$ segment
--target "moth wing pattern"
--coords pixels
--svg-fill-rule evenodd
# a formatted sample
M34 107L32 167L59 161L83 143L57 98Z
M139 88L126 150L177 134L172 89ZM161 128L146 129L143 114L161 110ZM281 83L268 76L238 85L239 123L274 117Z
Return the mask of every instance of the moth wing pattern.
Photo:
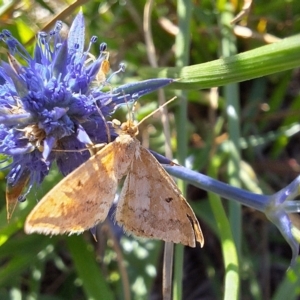
M195 248L197 240L203 246L204 240L200 226L194 213L171 177L163 168L149 151L140 146L133 160L128 174L125 180L119 199L116 212L116 222L123 226L126 232L132 233L136 236L163 240L167 242L180 243Z
M25 226L25 232L29 234L34 232L53 235L67 233L80 233L95 226L100 222L104 221L113 202L117 189L118 181L116 177L116 161L114 148L116 144L110 143L102 149L58 183L53 189L49 191L33 209L26 219Z

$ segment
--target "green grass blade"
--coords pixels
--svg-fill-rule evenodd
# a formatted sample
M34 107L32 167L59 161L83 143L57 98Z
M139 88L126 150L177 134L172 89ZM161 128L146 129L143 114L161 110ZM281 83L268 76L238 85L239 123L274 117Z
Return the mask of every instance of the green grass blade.
M86 242L81 234L81 236L71 236L66 239L69 249L73 259L74 265L77 271L79 277L82 281L83 287L86 294L89 298L87 299L105 299L107 300L114 299L113 294L108 285L105 278L102 273L99 266L96 261L95 253L90 250L91 245Z
M230 224L228 220L220 197L213 193L209 192L208 195L209 200L217 225L219 232L223 257L224 261L225 275L225 281L224 288L225 294L223 298L229 300L238 299L239 287L239 270L238 255L234 240L232 235L231 228ZM216 177L216 171L219 167L217 164L218 159L212 159L208 172L209 176Z
M175 46L176 65L181 67L188 64L189 56L190 34L190 24L192 13L192 7L193 5L191 0L177 0L177 9L179 33L177 35L175 41L176 48ZM178 154L176 159L183 165L187 156L187 137L186 133L187 119L187 98L184 92L180 91L176 94L180 101L180 103L176 112L177 140L180 141L177 145ZM173 298L178 300L182 299L182 290L183 268L183 261L184 249L182 245L176 245L174 261L174 275ZM185 193L186 185L183 181L179 181L178 184L184 195Z
M228 122L229 144L230 149L228 153L228 163L227 167L228 181L229 184L236 187L241 187L240 180L240 164L241 160L240 155L240 103L238 85L235 83L224 86L224 95L226 106L226 113ZM232 7L230 2L220 6L220 23L222 35L222 57L230 57L237 52L236 45L236 39L230 26L230 22L233 18ZM231 201L229 204L229 220L238 258L241 258L241 252L242 234L241 236L242 221L241 204ZM229 289L225 289L224 299L238 299L240 288L239 263L236 266L237 275L235 272L231 279L231 272L226 272L225 281L225 285L234 282L235 288ZM227 243L225 243L224 248L227 247ZM225 270L227 270L227 266L225 264ZM219 5L222 1L218 1ZM223 263L226 263L225 258Z
M139 72L141 76L154 77L161 77L180 78L179 81L171 85L171 88L178 89L190 89L209 88L239 82L272 74L286 70L293 69L300 66L300 35L295 35L276 43L260 47L246 52L205 63L185 67L157 68L140 68Z
M295 299L299 299L300 293L300 287L299 289L300 283L300 275L299 277L300 271L300 261L298 257L297 263L294 267L289 269L286 273L286 275L282 282L280 284L276 291L274 297L273 295L272 300L278 300L287 299L291 300Z

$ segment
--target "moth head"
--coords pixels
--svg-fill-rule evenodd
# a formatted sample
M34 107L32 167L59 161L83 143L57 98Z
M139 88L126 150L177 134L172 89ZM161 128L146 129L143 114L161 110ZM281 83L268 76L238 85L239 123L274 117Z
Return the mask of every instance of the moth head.
M124 122L120 127L121 131L124 133L129 135L133 137L137 135L138 133L138 128L134 123L134 122L129 120L129 121Z

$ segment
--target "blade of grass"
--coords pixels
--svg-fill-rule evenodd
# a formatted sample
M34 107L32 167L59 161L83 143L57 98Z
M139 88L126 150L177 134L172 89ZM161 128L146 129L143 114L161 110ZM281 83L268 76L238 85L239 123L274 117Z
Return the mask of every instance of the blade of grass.
M89 249L91 248L83 238L82 234L81 236L71 236L66 239L66 241L73 259L74 265L77 271L78 275L82 281L84 290L89 299L102 299L113 300L114 298L113 294L108 285L105 278L102 273L99 266L96 262L96 258L94 253Z
M177 0L177 11L179 32L176 36L175 43L175 47L176 65L181 67L188 65L189 57L190 33L190 22L192 15L192 1L188 0ZM178 154L177 157L180 164L185 165L185 161L187 154L187 136L186 132L187 122L187 101L185 93L183 91L176 93L180 103L176 113L176 122L177 140L180 141L177 145ZM173 298L178 300L182 299L182 290L183 268L183 259L184 249L182 245L176 245L175 249L174 268L174 275ZM185 195L186 186L183 181L179 181L178 186Z
M241 187L240 180L240 141L240 116L239 93L237 84L232 84L224 86L224 95L226 107L226 113L228 122L229 146L227 171L228 177L228 183L233 186L237 187ZM220 13L220 24L222 37L221 41L222 47L222 57L228 57L236 53L235 37L229 22L233 19L232 7L230 3L225 3L221 0L218 1L218 6ZM242 226L241 215L241 203L231 202L229 204L229 221L237 253L237 257L241 258L241 230ZM231 273L226 271L225 279L225 283L228 282L227 284L235 287L230 289L225 288L225 292L224 299L239 299L239 293L240 279L239 274L239 266L238 261L234 266L237 273L231 279Z
M164 248L163 269L162 292L164 300L171 300L172 296L173 263L174 249L174 244L169 242L165 242ZM147 49L148 58L149 62L152 67L157 67L157 61L156 54L151 27L151 16L154 3L154 0L147 0L145 4L144 13L144 22L143 24ZM163 132L165 139L165 154L167 158L172 159L173 157L171 143L171 139L170 128L168 120L168 114L167 107L161 107L161 116L163 128ZM166 102L165 95L164 91L161 88L158 92L158 98L160 107Z
M0 274L0 286L4 286L18 274L18 275L41 259L40 253L44 250L44 255L47 251L46 248L50 245L54 245L58 239L54 238L49 241L49 238L47 237L33 235L31 236L21 236L17 239L10 239L8 244L6 243L0 247L0 257L6 260L5 264L1 267Z
M139 68L138 71L142 78L157 77L180 78L180 80L172 84L169 88L178 89L201 89L221 86L232 83L240 82L296 68L300 66L300 35L295 35L273 44L260 47L256 49L228 57L223 58L205 63L185 67L157 68Z
M238 259L238 255L234 240L232 235L231 230L230 224L228 220L220 197L213 193L209 192L208 195L209 201L218 227L222 250L223 257L224 261L225 274L224 295L224 300L231 300L238 299L239 282ZM216 178L220 160L216 157L212 158L209 166L208 175Z
M275 294L272 298L272 300L276 300L287 299L291 300L295 299L299 299L300 292L299 288L300 284L300 275L299 277L300 271L300 260L298 257L297 263L294 267L289 269L286 273L286 275L278 287L275 293Z

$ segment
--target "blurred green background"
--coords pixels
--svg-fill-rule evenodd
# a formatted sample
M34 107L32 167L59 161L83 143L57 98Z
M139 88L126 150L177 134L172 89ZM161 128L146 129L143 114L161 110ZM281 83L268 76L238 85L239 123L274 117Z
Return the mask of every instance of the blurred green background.
M112 85L169 75L182 80L164 90L165 94L152 93L139 100L135 115L138 120L155 109L165 96L166 100L177 94L178 99L168 107L168 124L162 122L161 116L155 115L141 125L139 138L145 146L162 154L172 155L187 166L231 184L258 193L272 194L287 185L299 174L300 132L299 120L300 104L300 80L299 61L293 64L293 56L287 51L281 60L274 57L273 68L267 69L260 62L274 55L258 51L249 59L241 57L240 65L219 73L220 65L208 64L213 60L258 48L299 33L300 25L300 6L298 0L255 1L248 14L236 25L229 22L250 2L244 1L154 1L150 19L146 22L144 12L149 6L149 1L118 0L106 1L2 1L0 3L0 26L9 30L32 52L37 31L51 29L56 20L63 20L65 33L81 6L86 20L86 42L93 35L98 36L98 42L91 51L98 56L100 42L107 42L110 55L111 70L117 70L120 62L126 62L126 72L113 78ZM99 226L97 244L89 232L79 236L65 236L51 237L39 235L26 236L23 231L23 223L31 208L61 177L54 168L41 187L34 187L26 202L18 206L9 224L6 219L5 196L5 171L1 171L0 264L0 299L161 299L163 243L159 241L142 240L127 236L109 220ZM241 287L235 299L300 299L300 261L294 269L287 272L291 255L290 248L278 231L261 213L226 201L222 202L232 228L232 233L240 259L238 279L228 279L228 266L224 261L224 241L217 214L212 212L211 203L221 199L189 185L186 189L186 197L193 207L199 219L205 238L205 248L177 248L176 260L183 260L182 271L175 273L175 281L183 278L182 291L174 289L174 299L229 299L230 289L237 289L240 280ZM243 62L248 63L252 75L243 77ZM115 117L125 121L127 110L118 110ZM152 38L155 52L148 55L150 47L145 41ZM171 149L165 142L165 131L169 131ZM6 61L6 48L2 43L0 55ZM144 30L144 21L152 30L152 35ZM181 69L185 66L200 64L193 69ZM216 89L223 81L229 84ZM231 108L238 114L232 117ZM157 62L158 69L153 68Z

